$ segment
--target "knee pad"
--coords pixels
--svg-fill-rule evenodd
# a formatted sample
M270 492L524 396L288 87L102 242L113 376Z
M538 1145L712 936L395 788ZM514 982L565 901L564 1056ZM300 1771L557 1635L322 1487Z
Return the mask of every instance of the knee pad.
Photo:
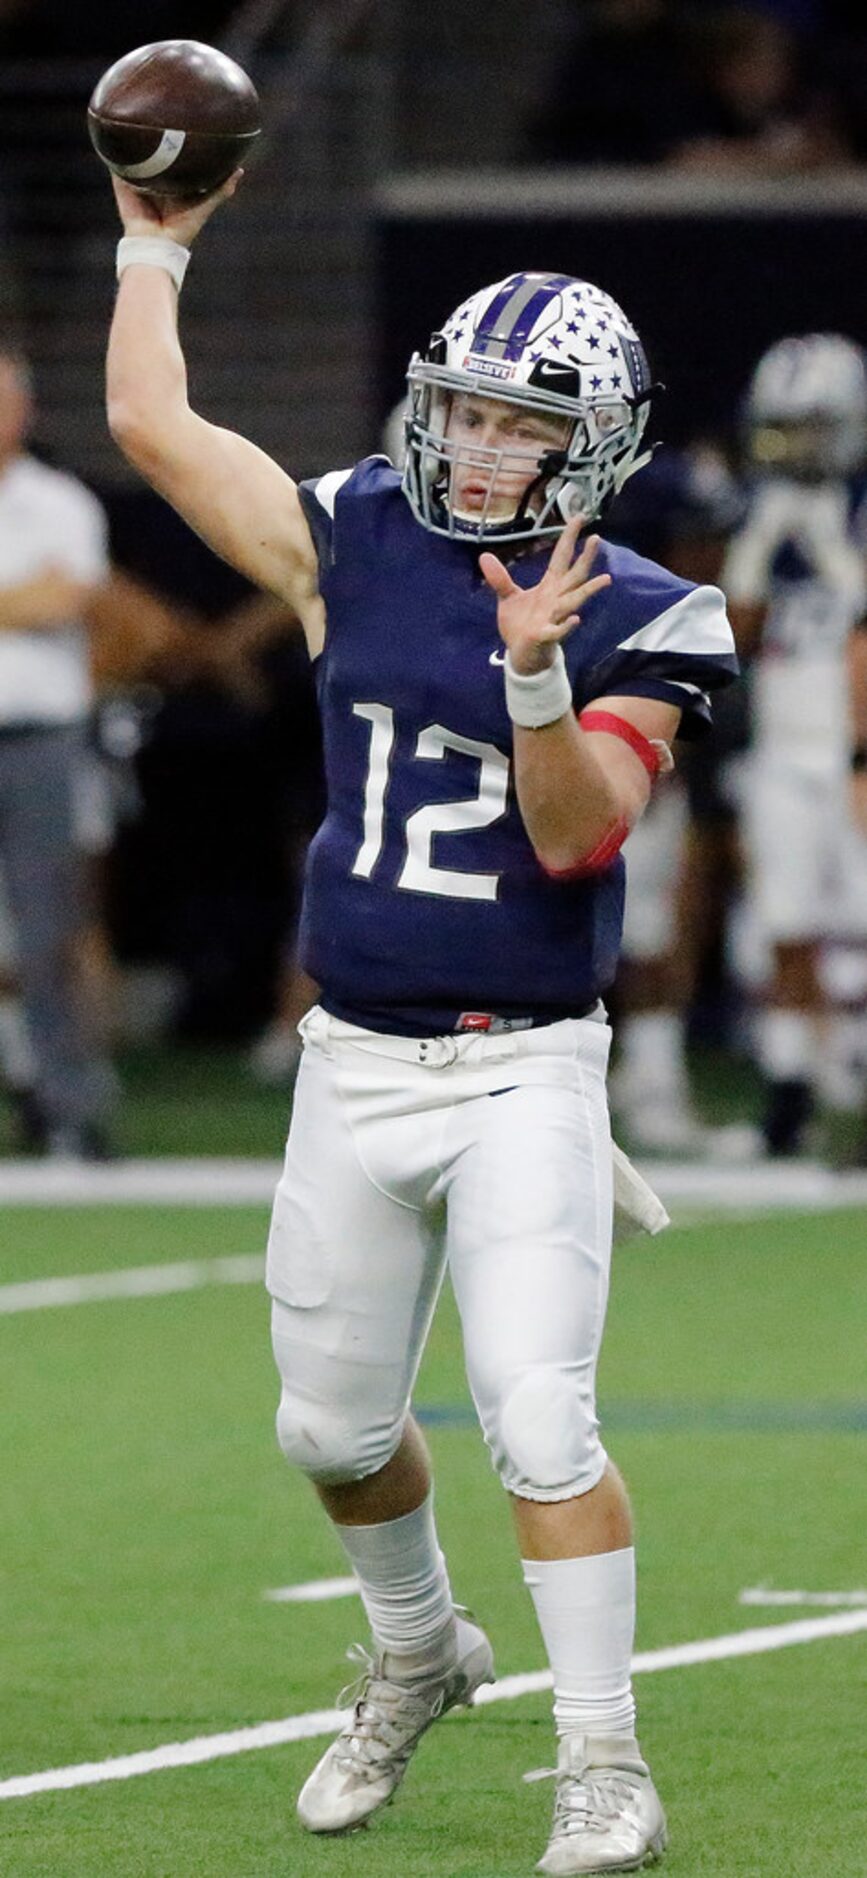
M495 1464L508 1491L521 1497L553 1501L580 1496L598 1483L606 1465L606 1455L599 1438L592 1388L582 1376L562 1366L541 1364L520 1374L508 1386L502 1397L499 1420L499 1437L494 1450Z
M401 1427L369 1428L353 1426L339 1411L327 1405L295 1397L283 1389L276 1420L278 1442L284 1456L313 1480L332 1485L345 1484L362 1479L381 1470L396 1451L401 1438Z

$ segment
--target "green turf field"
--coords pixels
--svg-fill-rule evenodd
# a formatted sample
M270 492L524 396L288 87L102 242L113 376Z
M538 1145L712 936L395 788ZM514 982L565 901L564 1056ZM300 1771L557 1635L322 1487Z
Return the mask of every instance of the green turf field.
M291 1099L287 1090L264 1087L252 1076L242 1051L226 1046L160 1044L123 1050L117 1063L121 1092L111 1130L114 1147L122 1156L281 1156L285 1142ZM0 1161L13 1150L13 1119L0 1087Z
M6 1434L1 1488L4 1693L0 1711L0 1779L121 1755L328 1707L352 1673L342 1651L364 1632L355 1600L298 1605L265 1602L264 1589L346 1571L307 1486L289 1476L273 1442L274 1388L263 1294L252 1284L0 1316L0 1378ZM641 1577L639 1651L827 1614L816 1610L740 1606L744 1586L850 1591L865 1587L863 1438L867 1422L863 1366L867 1221L863 1212L689 1228L617 1255L601 1392L610 1447L630 1478L638 1517ZM397 1802L366 1832L344 1841L311 1841L295 1828L292 1796L323 1744L312 1740L127 1780L0 1802L0 1870L10 1878L438 1878L510 1878L529 1873L546 1840L551 1788L522 1785L521 1774L552 1759L546 1696L535 1694L446 1720L424 1741ZM641 1736L670 1812L672 1878L831 1878L865 1871L863 1743L867 1631L763 1654L639 1676ZM542 1653L514 1557L505 1503L468 1416L454 1313L443 1303L416 1399L432 1416L441 1527L456 1591L490 1626L501 1676L541 1668ZM0 1211L0 1282L255 1251L263 1242L263 1212L93 1207L76 1211Z

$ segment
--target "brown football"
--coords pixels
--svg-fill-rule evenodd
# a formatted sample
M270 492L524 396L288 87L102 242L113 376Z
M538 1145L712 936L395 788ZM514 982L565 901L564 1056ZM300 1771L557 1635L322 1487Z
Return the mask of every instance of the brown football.
M242 68L221 51L194 40L172 39L140 47L121 58L106 71L94 90L88 110L88 128L96 152L116 176L151 195L193 199L211 194L243 163L260 132L260 107L256 89Z

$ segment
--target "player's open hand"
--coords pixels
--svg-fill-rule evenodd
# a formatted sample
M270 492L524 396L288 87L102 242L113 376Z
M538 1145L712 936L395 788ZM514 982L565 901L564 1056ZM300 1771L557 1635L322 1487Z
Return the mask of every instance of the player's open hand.
M202 228L222 202L233 196L244 173L239 168L221 187L209 196L192 202L171 197L150 195L114 177L112 184L125 234L131 236L164 236L189 248Z
M544 576L533 588L525 589L515 583L504 564L491 552L482 553L479 564L482 574L498 599L497 618L499 632L509 652L512 665L517 672L532 673L552 664L556 645L580 624L581 610L593 595L611 583L610 574L592 576L591 571L599 546L599 536L589 536L575 559L575 550L585 518L578 516L569 521L557 541Z

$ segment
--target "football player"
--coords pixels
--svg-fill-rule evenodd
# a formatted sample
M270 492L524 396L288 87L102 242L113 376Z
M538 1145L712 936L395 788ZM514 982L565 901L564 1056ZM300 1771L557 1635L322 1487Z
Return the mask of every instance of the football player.
M746 401L746 443L752 482L748 513L730 545L722 577L742 651L755 651L752 679L754 753L745 801L744 825L757 918L772 955L768 1000L760 1018L759 1055L769 1088L762 1132L768 1152L785 1155L800 1149L819 1091L833 1103L848 1043L829 1022L819 958L821 943L835 936L867 936L867 847L851 813L850 764L859 760L847 669L850 640L864 618L867 509L862 471L867 451L867 371L861 349L837 334L811 334L780 340L759 360Z
M634 1552L627 1492L600 1442L593 1392L611 1252L612 1166L605 1087L609 1034L600 995L615 971L623 899L622 841L645 805L678 724L707 716L707 690L733 676L736 658L720 591L691 586L583 531L638 464L651 386L642 346L622 311L598 288L562 275L520 273L468 297L410 366L405 473L378 456L299 486L247 441L208 424L189 407L175 305L191 242L217 203L159 208L118 185L125 235L108 363L109 423L130 460L230 562L297 609L317 668L329 802L308 859L302 927L303 962L323 992L308 1018L284 1172L275 1198L268 1257L274 1348L283 1384L277 1429L284 1454L312 1480L357 1576L375 1648L345 1727L304 1784L297 1810L310 1832L335 1833L360 1825L392 1796L425 1729L494 1675L490 1643L475 1619L455 1604L436 1534L428 1453L410 1411L411 1392L447 1257L463 1325L469 1381L494 1464L511 1498L525 1572L553 1668L559 1749L554 1827L539 1870L559 1874L635 1868L663 1850L665 1818L636 1738L630 1669L634 1619Z
M675 776L654 796L624 847L627 887L621 959L617 980L616 1067L608 1082L616 1123L625 1130L629 1147L641 1152L707 1152L715 1149L719 1136L698 1117L691 1102L686 1045L688 1015L710 940L724 927L733 874L735 814L728 792L728 771L741 731L742 687L736 686L722 696L710 736L700 745L687 746ZM686 449L660 451L648 473L631 485L616 515L619 533L682 577L698 584L718 580L727 542L741 511L737 484L720 452L711 443L699 442Z

